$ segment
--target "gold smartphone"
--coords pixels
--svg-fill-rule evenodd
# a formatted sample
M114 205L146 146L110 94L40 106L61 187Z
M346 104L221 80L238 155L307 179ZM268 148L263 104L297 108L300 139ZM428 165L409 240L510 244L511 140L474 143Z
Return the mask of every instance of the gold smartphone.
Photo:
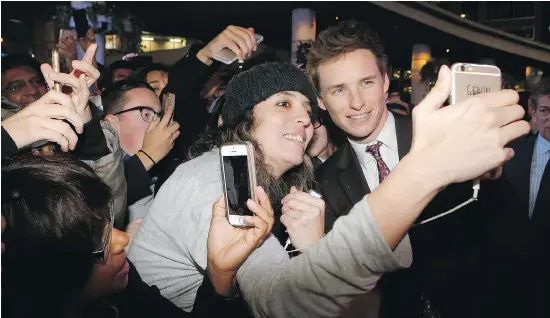
M255 214L247 208L246 202L249 199L256 201L255 189L256 187L256 179L254 155L252 144L245 142L241 143L231 143L222 145L220 152L221 168L226 207L226 215L229 223L236 227L249 227L244 218L246 216L252 216Z
M59 73L60 71L60 65L59 52L57 48L54 48L52 52L52 68L54 72ZM55 82L54 84L54 88L52 88L56 91L61 92L61 86L59 83Z
M489 65L466 63L456 63L451 66L452 79L451 104L455 104L476 95L491 92L500 91L502 85L501 72L499 68L493 65Z

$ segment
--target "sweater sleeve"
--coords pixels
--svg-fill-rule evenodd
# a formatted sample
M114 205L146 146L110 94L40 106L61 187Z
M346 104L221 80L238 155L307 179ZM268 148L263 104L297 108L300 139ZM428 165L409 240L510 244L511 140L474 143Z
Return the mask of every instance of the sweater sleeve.
M195 45L190 49L189 53L175 64L170 71L168 85L164 88L163 93L172 93L176 95L175 100L175 107L173 119L180 125L180 136L176 139L173 154L180 159L186 158L188 148L198 137L205 130L209 117L209 115L205 108L203 101L200 95L201 90L209 79L219 67L218 63L208 66L195 57L201 46Z
M349 305L355 296L363 294L372 290L383 273L410 266L412 262L412 253L408 236L406 236L393 252L383 239L371 213L366 198L355 205L349 214L338 219L333 228L318 244L311 247L304 253L289 260L283 248L273 236L251 255L239 270L237 276L240 288L255 317L338 317Z

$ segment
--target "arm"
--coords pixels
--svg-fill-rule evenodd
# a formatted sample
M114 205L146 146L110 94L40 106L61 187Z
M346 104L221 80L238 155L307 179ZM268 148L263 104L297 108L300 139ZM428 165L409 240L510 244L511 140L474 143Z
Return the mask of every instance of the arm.
M282 246L272 237L253 253L238 271L237 278L244 297L251 308L255 316L266 317L337 317L349 304L355 296L363 294L371 290L383 273L410 266L412 257L409 239L405 238L393 251L384 239L370 209L370 200L363 199L351 211L348 215L338 219L333 228L318 244L310 247L307 252L289 260ZM378 199L374 198L375 205Z
M174 65L170 72L167 86L164 88L163 93L172 93L176 95L175 102L175 108L173 120L180 124L181 136L176 140L174 150L177 157L181 158L185 158L188 147L195 141L205 128L209 115L204 106L203 101L200 96L200 92L202 88L218 67L216 66L209 66L200 61L196 56L200 46L194 45L188 54Z
M486 94L439 110L449 94L451 85L450 72L446 66L440 69L440 78L432 91L416 109L414 116L414 139L410 152L375 191L356 204L348 215L337 219L333 228L318 244L309 248L307 252L289 261L282 248L274 239L268 239L265 244L254 252L238 271L237 278L243 294L255 316L298 317L306 316L325 317L338 316L354 297L370 290L382 273L410 265L412 258L408 237L403 238L412 223L427 204L440 189L449 184L474 179L510 159L510 153L504 147L512 140L528 132L529 126L520 120L524 114L520 105L516 105L517 93L508 91Z
M208 278L206 274L197 294L196 305L192 313L188 313L179 308L170 301L162 296L159 290L156 286L150 286L143 281L133 264L129 261L130 269L127 287L123 292L119 294L116 303L119 310L125 316L135 315L136 316L152 316L164 318L179 317L221 317L222 315L226 317L249 317L246 304L242 298L236 298L230 301L226 298L217 294Z
M236 26L229 26L204 47L197 45L192 46L188 54L174 65L169 75L169 81L162 93L172 93L176 95L174 121L178 122L182 130L182 136L177 140L175 148L176 156L182 159L187 158L187 149L205 129L210 116L204 106L200 93L206 83L218 68L220 64L213 61L212 57L223 49L228 48L234 52L242 59L252 54L256 49L256 40L253 33L253 29L247 29Z

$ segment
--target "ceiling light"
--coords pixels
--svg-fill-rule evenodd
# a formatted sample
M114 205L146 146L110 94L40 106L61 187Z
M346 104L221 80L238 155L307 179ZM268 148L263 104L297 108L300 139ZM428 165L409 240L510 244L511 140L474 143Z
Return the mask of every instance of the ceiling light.
M463 13L459 16L462 18L466 18L466 14Z
M152 37L142 37L141 39L144 41L152 41L155 39Z
M171 42L180 43L183 41L181 39L173 38L169 40Z
M446 52L449 53L451 51L448 49L446 49Z

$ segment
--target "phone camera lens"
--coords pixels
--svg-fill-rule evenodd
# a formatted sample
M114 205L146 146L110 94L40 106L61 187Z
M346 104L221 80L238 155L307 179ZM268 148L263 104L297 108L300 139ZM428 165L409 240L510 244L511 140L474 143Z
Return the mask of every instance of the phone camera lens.
M463 64L460 68L461 71L465 71L465 69L466 69L464 65Z

